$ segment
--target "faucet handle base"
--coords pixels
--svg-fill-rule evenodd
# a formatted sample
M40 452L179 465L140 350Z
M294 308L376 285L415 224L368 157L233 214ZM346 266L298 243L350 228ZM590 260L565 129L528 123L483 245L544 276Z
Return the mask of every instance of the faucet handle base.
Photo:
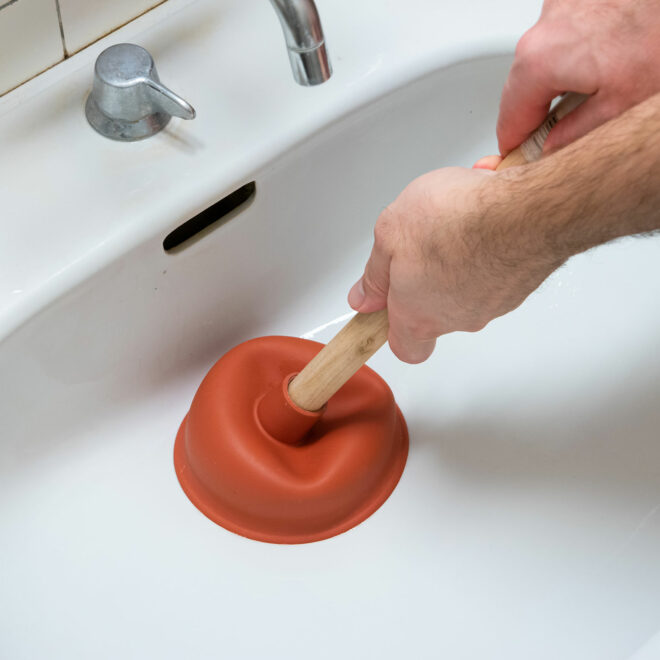
M119 141L137 141L151 136L162 130L169 122L172 116L167 113L156 112L135 121L130 121L109 117L100 110L92 94L89 94L85 106L85 115L90 125L99 133L105 137Z
M190 104L161 83L151 55L143 48L134 44L124 43L111 46L101 53L95 63L93 88L86 101L85 111L88 121L95 130L106 137L121 141L135 141L154 135L165 127L173 115L186 119L194 119L195 111Z

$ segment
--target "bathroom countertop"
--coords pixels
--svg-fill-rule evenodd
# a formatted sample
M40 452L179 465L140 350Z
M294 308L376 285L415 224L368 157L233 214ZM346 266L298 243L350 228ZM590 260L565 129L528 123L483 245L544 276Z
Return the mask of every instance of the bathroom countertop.
M481 56L512 52L519 35L536 20L542 1L505 0L496 4L483 0L455 4L453 9L432 0L402 2L319 0L318 5L335 74L327 84L307 89L293 83L281 31L274 11L265 0L170 0L0 99L0 193L3 202L2 231L0 246L0 337L7 335L38 310L131 247L150 237L169 231L250 179L250 172L344 113L438 67ZM163 82L187 99L197 109L198 117L189 123L175 118L161 134L139 143L116 143L95 134L86 122L83 106L91 84L94 60L105 47L125 41L136 42L151 51Z

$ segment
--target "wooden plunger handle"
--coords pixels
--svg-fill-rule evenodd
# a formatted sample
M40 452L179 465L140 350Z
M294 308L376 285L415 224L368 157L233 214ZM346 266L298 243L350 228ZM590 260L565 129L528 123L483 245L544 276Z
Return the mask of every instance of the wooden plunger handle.
M288 391L291 398L299 407L309 411L319 410L330 398L387 340L389 327L387 309L367 314L357 313L339 332L304 368L290 383Z
M387 340L389 325L386 309L368 314L358 313L344 327L303 369L291 382L288 389L289 395L295 404L308 411L318 411L340 388ZM542 154L543 144L553 126L588 97L584 95L568 93L552 110L538 129L516 149L507 155L496 169L500 170L538 160Z

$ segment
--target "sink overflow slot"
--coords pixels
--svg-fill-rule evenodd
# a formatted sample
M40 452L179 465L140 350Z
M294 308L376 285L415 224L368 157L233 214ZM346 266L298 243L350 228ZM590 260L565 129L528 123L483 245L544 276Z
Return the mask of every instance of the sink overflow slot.
M233 218L236 214L229 216L230 212L247 207L254 197L256 190L256 183L252 181L242 186L182 224L167 235L163 242L163 247L166 252L181 251L176 248L184 249L193 242L190 240L196 237L200 238L207 233L203 230L212 230Z

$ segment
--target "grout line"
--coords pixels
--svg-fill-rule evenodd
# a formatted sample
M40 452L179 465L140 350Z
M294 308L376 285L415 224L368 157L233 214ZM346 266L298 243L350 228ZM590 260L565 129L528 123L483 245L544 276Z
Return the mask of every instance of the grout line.
M68 52L64 41L63 26L60 11L59 0L55 0L60 27L60 31L63 48L63 59L52 64L28 78L15 85L15 86L0 93L0 98L5 95L13 91L47 71L51 69L77 53L92 45L97 41L104 38L113 32L121 28L166 2L166 0L160 0L154 5L133 18L126 21L122 24L102 35L96 38L91 42L73 52ZM1 10L19 1L17 0L7 0L4 4L0 4L0 10Z
M136 20L156 8L164 4L167 0L156 0L156 4L149 7L137 15L125 21L119 25L94 38L93 40L87 43L76 50L71 52L65 51L65 57L69 57L78 53L97 42ZM57 0L59 4L59 0Z
M60 4L59 0L55 0L56 9L57 13L59 27L61 39L64 59L65 59L69 56L67 52L62 18Z

